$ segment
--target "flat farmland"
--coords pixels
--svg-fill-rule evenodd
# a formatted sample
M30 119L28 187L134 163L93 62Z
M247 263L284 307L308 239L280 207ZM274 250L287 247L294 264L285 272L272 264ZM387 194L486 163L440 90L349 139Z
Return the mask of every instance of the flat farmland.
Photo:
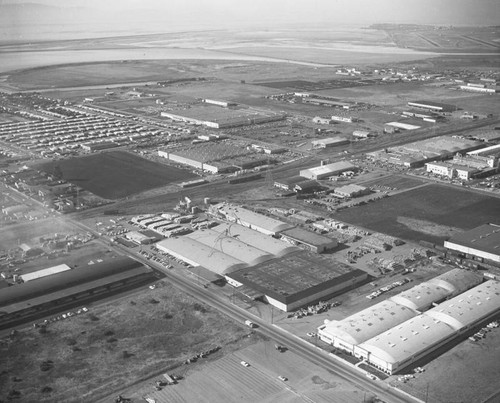
M108 199L117 199L129 196L147 190L170 184L177 181L182 181L198 177L189 171L150 161L127 152L119 151L110 151L76 158L40 164L38 168L52 174L56 165L60 167L64 179L89 191L101 197Z
M443 185L433 184L405 192L362 206L355 207L339 211L334 217L349 223L412 241L424 240L440 244L447 238L456 232L470 229L488 222L500 222L500 199L495 197Z

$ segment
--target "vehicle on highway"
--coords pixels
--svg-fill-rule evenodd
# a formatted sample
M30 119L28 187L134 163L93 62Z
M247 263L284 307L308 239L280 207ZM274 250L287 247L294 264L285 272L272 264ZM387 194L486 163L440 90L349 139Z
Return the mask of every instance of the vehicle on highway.
M282 381L286 381L289 379L281 375L277 377L279 378L278 379Z
M245 361L241 361L241 365L243 365L244 367L248 367L251 365L249 363Z
M250 326L248 327L255 328L256 326L256 324L249 320L246 320L245 323L245 325Z

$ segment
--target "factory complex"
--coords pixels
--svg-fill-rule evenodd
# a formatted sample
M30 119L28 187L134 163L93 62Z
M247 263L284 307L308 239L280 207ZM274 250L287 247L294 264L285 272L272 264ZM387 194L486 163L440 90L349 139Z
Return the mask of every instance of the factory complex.
M357 171L358 168L355 165L348 161L339 161L334 163L322 165L315 167L307 169L301 170L299 174L300 176L308 179L317 180L323 179L340 174L347 171Z
M442 159L450 158L457 153L465 153L482 148L484 148L484 144L477 141L449 136L438 137L419 141L399 146L376 151L367 154L368 157L376 161L413 168L422 166L426 163Z
M500 283L490 280L482 283L482 277L473 272L460 269L454 269L339 321L327 321L317 329L320 339L365 361L383 371L390 374L400 371L468 330L477 324L494 316L500 311Z
M165 158L170 161L188 165L206 172L214 173L234 172L249 169L268 164L270 161L268 157L256 152L255 148L248 149L240 146L230 144L226 142L210 143L206 142L202 144L194 144L190 146L181 148L171 149L166 148L158 151L158 155Z
M206 102L200 105L192 106L188 109L183 109L175 111L162 111L161 116L175 121L188 123L194 125L200 125L216 129L224 129L279 121L285 119L286 115L281 114L258 112L248 109L230 109L223 107L217 107L222 105L204 101Z
M215 274L216 279L224 278L230 284L238 288L238 291L254 299L263 299L283 311L293 310L310 302L342 292L361 283L367 279L367 273L339 263L317 254L333 249L337 246L337 240L308 231L238 206L223 203L211 207L211 214L228 221L208 228L201 228L184 236L168 238L157 243L155 247L163 253L174 257L193 267L192 273L206 269Z

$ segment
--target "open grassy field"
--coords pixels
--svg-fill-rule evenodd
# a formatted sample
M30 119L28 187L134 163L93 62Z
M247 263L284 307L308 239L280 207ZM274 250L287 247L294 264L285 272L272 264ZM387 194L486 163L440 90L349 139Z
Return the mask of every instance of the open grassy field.
M490 196L438 184L427 186L405 192L362 206L355 207L343 210L335 214L335 217L343 221L412 241L426 240L435 243L441 243L455 231L467 230L489 222L498 222L500 218L500 199Z
M21 331L16 335L0 341L0 400L5 401L19 393L18 402L94 402L103 397L117 392L125 386L180 366L187 358L220 345L222 350L212 356L218 357L222 354L252 343L255 339L246 337L249 329L236 324L214 310L197 302L167 283L160 283L154 291L147 288L102 306L89 308L88 313L49 324L45 333L32 328Z
M38 168L50 173L53 172L55 164L60 167L64 179L81 187L101 197L108 199L116 199L139 193L143 191L179 181L190 179L196 176L189 171L153 162L127 152L119 151L112 151L81 157L41 164Z

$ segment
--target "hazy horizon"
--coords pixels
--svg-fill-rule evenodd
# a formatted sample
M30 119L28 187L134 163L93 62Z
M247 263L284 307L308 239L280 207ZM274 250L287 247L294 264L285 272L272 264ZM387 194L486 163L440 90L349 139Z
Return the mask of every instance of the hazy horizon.
M0 0L0 40L65 39L147 33L171 32L181 30L222 29L270 29L289 25L300 28L327 28L331 24L354 25L359 26L380 23L392 23L446 25L498 25L500 10L500 3L496 0L421 0L417 2L402 0L258 0L251 1L211 0L105 0L40 0L28 1Z

